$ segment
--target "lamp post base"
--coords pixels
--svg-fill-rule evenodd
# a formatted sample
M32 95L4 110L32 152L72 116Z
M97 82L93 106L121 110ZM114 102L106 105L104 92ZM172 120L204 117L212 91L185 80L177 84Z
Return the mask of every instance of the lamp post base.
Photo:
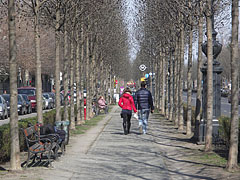
M197 142L195 142L199 145L205 144L206 128L206 120L202 119L201 118L200 124L198 121L196 124L196 132L194 136ZM213 141L211 142L216 143L219 138L219 123L218 119L213 119L212 122L213 129L212 132Z

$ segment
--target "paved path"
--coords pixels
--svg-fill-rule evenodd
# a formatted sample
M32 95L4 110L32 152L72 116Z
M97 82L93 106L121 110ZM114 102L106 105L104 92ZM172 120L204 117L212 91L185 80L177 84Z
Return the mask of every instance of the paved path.
M80 151L82 145L78 144L79 153L74 146L74 152L69 153L63 158L61 163L54 163L55 169L48 172L52 175L47 179L85 179L96 179L100 180L115 179L141 179L150 180L169 179L168 171L165 168L163 160L158 147L152 142L152 137L147 135L139 135L138 130L138 124L136 120L132 119L132 130L130 135L123 135L122 124L122 120L120 117L118 108L117 112L111 114L111 117L107 117L105 121L110 118L108 123L91 146L84 151ZM44 179L48 176L43 177Z
M59 180L147 180L163 180L208 179L233 179L240 176L227 173L226 174L222 168L196 162L194 160L188 160L186 155L191 155L198 151L200 147L188 142L184 136L178 133L174 127L167 124L169 122L159 115L150 115L148 135L140 135L138 131L138 122L132 118L132 123L131 134L127 135L123 135L122 124L122 120L120 117L120 109L116 106L109 115L95 127L91 129L85 134L71 137L70 144L67 148L67 152L65 156L61 157L60 160L53 163L54 168L29 168L19 173L11 174L2 177L2 179Z

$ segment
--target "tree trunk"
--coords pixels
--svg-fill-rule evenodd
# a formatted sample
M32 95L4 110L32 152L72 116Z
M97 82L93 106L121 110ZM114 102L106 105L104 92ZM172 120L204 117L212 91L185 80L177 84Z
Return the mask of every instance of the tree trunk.
M42 100L42 85L41 70L41 66L40 49L40 40L39 23L39 8L40 4L39 0L36 0L35 14L34 25L35 46L35 50L36 66L36 93L37 111L37 120L38 122L43 124L43 117Z
M169 67L170 71L169 76L170 80L169 78L169 111L168 118L171 122L173 118L173 90L174 92L173 79L174 76L173 71L173 56L172 52L173 53L171 49L170 52L170 56Z
M174 125L177 126L178 124L178 88L179 82L178 84L179 77L178 79L179 73L178 74L179 70L178 71L179 64L179 53L178 55L179 49L179 38L176 38L176 44L175 53L175 57L174 61L175 59L174 65L175 63L174 70L175 83L174 86L175 91L174 94L174 115L173 113Z
M89 106L91 105L90 100L90 86L89 88L90 84L89 80L90 74L90 59L89 55L90 57L89 50L89 35L87 35L86 44L86 85L87 95L86 99L87 97L86 101L87 115L86 119L89 120L90 120L90 110Z
M163 87L162 82L162 75L163 69L162 71L163 67L162 58L162 52L160 48L159 52L160 50L159 55L159 78L158 82L159 86L159 111L162 107L161 108L162 102L161 104L162 101L162 91Z
M239 1L237 0L232 0L232 29L231 50L231 80L232 84L231 91L231 120L230 141L230 146L227 165L227 170L230 171L234 171L239 170L238 161L238 152L239 124L238 109L238 105L239 101L238 98L239 94L238 87L238 78L239 62L238 41L238 36L239 16L239 8L238 10L239 5Z
M63 77L64 83L63 81L64 89L64 121L68 121L69 120L68 107L69 102L68 97L68 71L69 67L68 63L69 65L68 54L68 36L67 29L67 25L65 22L64 29L64 66Z
M74 62L75 57L74 56L74 31L72 28L71 39L71 43L70 58L71 62L70 63L70 89L71 87L70 96L71 96L70 101L70 129L75 129L75 122L74 105L74 72L75 68L73 67L75 67Z
M187 89L188 87L187 96L187 122L186 133L188 136L192 134L192 128L191 124L192 118L192 108L191 104L192 96L192 50L193 32L192 27L191 22L192 24L192 18L190 14L189 20L190 26L189 39L188 56L188 63L187 80Z
M82 30L81 35L81 56L80 71L81 72L80 79L80 83L81 81L80 86L81 97L80 106L80 120L82 125L84 122L83 113L84 115L83 110L83 105L84 99L83 95L84 96L83 92L84 88L84 73L85 65L84 61L85 63L84 58L84 33L83 24L81 27Z
M195 124L195 133L196 133L198 137L198 134L196 132L198 132L198 129L196 129L198 127L197 124L199 124L201 120L201 115L200 113L202 101L202 74L201 70L202 66L202 52L203 34L203 14L202 16L203 3L204 2L200 1L200 8L198 30L198 57L197 74L197 94L196 101L195 118L196 116Z
M8 3L8 23L9 43L9 61L10 65L9 69L10 73L10 106L11 110L10 115L10 133L11 147L11 151L10 158L11 158L10 162L11 166L11 170L19 170L21 169L20 156L19 137L18 120L17 99L17 73L16 50L17 52L16 45L16 35L15 18L16 14L15 7L15 1L13 0L9 0Z
M179 68L179 79L178 84L179 82L178 89L178 120L178 130L183 130L184 123L183 118L183 100L182 96L183 92L183 75L184 59L184 29L183 25L181 29L180 42L180 51Z
M60 95L60 28L60 10L59 3L57 3L56 19L55 34L55 41L56 47L55 45L56 50L55 50L56 55L55 66L55 93L56 103L55 101L56 113L55 120L57 121L61 121L61 112Z
M207 22L207 119L206 136L205 151L208 152L212 150L212 128L213 110L213 63L213 56L212 37L212 25L211 12L209 12L206 18ZM208 11L211 11L211 5L212 1L210 0L207 1Z
M162 90L161 95L162 93L161 106L161 114L164 115L165 113L165 96L166 98L165 93L165 86L166 88L165 84L166 68L166 61L165 63L166 59L166 52L164 49L162 52L163 56L162 57Z
M76 100L77 116L76 114L77 121L77 125L80 125L81 123L81 119L80 115L81 111L80 104L80 38L78 32L77 33L77 37L76 41L77 45L76 50L76 97L77 95Z

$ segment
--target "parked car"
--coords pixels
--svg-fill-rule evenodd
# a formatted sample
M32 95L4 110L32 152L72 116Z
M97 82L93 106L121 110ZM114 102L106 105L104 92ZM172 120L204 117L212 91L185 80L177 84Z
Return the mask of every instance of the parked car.
M7 103L4 98L0 95L0 115L1 119L3 119L8 118L8 116Z
M27 95L25 94L21 94L26 103L27 111L28 114L32 113L32 107L31 102Z
M18 113L22 115L27 114L27 104L22 95L20 94L18 94Z
M36 111L36 104L37 106L36 101L36 88L34 87L22 87L18 88L18 94L26 94L30 100L31 102L33 112L34 111Z
M27 108L26 103L23 97L21 96L23 95L18 95L18 102L17 106L18 110L18 113L22 115L25 114L27 114ZM9 116L10 114L10 94L3 94L2 97L4 98L7 103L6 102L7 106L7 111Z
M50 93L43 93L43 97L45 98L46 102L46 109L52 109L54 107L54 103L53 98L48 94Z
M221 89L221 96L224 97L228 97L229 93L229 90L227 89Z

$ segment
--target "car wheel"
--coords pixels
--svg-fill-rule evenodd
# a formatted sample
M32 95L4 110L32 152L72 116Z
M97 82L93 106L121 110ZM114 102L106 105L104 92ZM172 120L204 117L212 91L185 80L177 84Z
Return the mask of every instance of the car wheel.
M6 119L8 119L8 111L5 116Z
M21 111L21 115L24 115L24 109L22 107Z

